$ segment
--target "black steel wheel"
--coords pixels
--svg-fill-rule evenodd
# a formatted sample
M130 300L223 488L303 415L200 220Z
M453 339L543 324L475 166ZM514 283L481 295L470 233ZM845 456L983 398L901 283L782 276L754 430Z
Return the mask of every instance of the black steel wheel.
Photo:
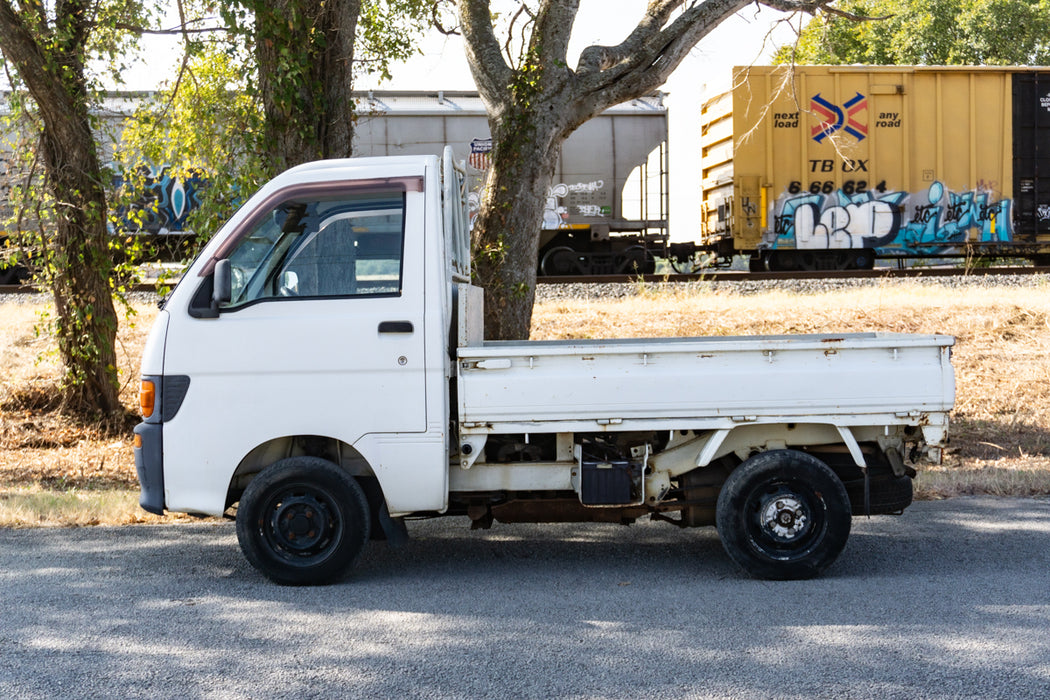
M876 250L864 248L854 254L853 265L856 269L873 269L876 256Z
M748 264L749 272L764 272L768 271L767 264L768 256L756 251L748 260Z
M371 518L367 498L357 481L333 463L320 458L303 456L284 459L263 470L249 485L242 496L237 512L236 527L239 544L249 562L268 578L281 585L312 585L332 583L347 572L369 538Z
M550 249L544 254L540 263L540 273L545 276L557 276L577 274L585 274L590 271L581 271L579 261L580 253L567 246L561 246Z
M628 247L619 255L617 255L617 272L623 274L654 274L656 267L656 260L652 253L643 246L638 245Z
M782 580L811 578L818 575L836 560L847 542L851 524L851 510L849 498L842 482L828 466L811 455L793 450L776 450L758 454L748 459L729 475L719 494L716 511L716 524L723 546L734 561L755 577Z

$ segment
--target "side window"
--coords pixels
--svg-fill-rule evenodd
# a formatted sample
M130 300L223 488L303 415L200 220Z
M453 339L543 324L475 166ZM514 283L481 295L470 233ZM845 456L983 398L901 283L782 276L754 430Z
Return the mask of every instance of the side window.
M394 296L401 294L404 214L404 192L351 195L338 198L282 203L254 225L229 256L232 272L233 294L226 308L233 308L262 299L288 297Z

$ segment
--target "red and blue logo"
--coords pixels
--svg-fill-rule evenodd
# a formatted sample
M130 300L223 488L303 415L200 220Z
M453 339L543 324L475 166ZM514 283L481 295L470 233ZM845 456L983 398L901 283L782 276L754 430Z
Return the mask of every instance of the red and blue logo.
M853 136L859 141L864 139L868 134L868 126L857 121L855 115L867 109L867 97L858 92L853 98L844 103L841 107L826 100L819 93L811 99L811 109L824 120L821 124L812 127L811 137L819 143L825 138L841 130Z

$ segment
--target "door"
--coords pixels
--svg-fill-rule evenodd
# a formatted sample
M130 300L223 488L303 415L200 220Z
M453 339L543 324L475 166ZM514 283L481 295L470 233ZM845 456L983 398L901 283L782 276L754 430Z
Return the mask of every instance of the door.
M1018 240L1026 242L1045 241L1050 240L1050 73L1020 72L1013 75L1013 161L1014 225Z
M232 299L220 306L217 318L175 320L165 353L165 372L190 376L192 385L182 411L197 421L228 427L229 439L250 447L283 435L319 435L338 438L351 446L365 434L423 432L427 430L424 367L422 231L423 194L399 188L372 189L319 194L298 190L259 209L221 255L231 262ZM198 297L210 299L209 283ZM177 417L167 434L177 432Z

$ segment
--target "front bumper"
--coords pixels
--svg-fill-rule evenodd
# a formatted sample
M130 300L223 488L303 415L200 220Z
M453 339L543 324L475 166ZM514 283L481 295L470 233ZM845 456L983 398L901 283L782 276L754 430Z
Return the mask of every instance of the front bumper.
M163 466L163 424L142 422L134 428L135 440L134 457L140 488L140 505L144 510L159 515L163 514L165 508Z

